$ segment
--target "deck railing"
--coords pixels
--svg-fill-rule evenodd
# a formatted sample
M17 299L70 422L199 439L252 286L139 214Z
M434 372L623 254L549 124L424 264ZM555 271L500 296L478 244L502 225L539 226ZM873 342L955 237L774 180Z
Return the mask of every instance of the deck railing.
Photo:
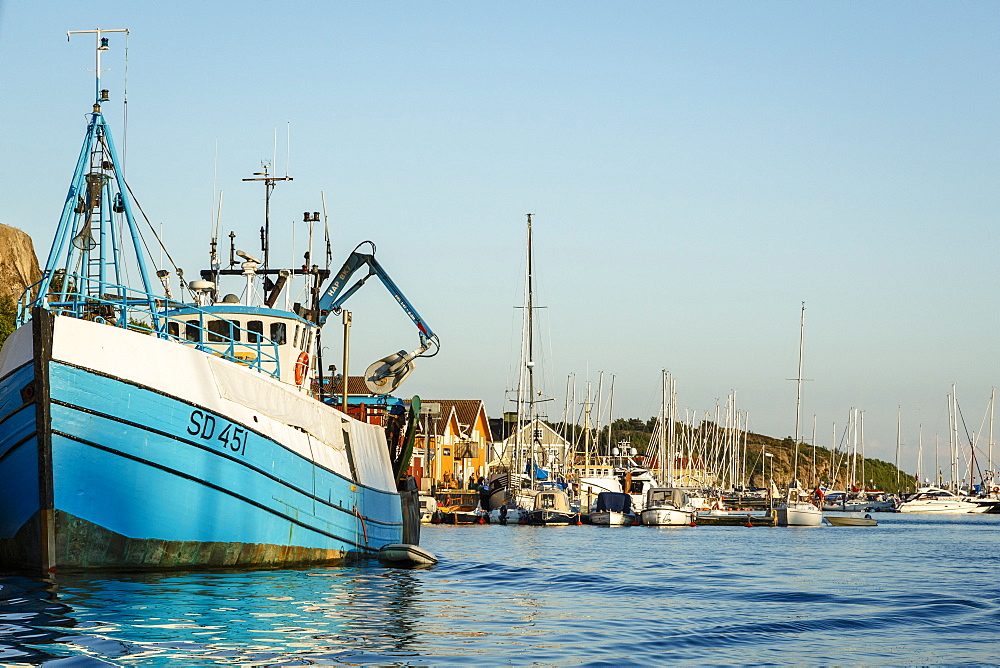
M217 313L189 304L168 299L130 288L77 275L60 273L58 281L51 281L46 295L39 294L44 279L27 288L18 301L17 325L22 325L30 319L32 307L39 306L58 314L140 332L193 347L274 377L280 377L279 344L259 332L249 330ZM226 332L210 330L209 322L224 322Z

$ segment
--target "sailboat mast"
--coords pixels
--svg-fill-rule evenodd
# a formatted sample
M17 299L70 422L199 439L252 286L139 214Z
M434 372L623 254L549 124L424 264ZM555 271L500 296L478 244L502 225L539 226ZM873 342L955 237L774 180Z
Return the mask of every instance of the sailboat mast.
M991 478L991 484L992 484L994 472L993 469L993 437L994 415L995 392L995 388L991 389L990 410L989 431L988 452L988 457L987 470L989 471Z
M797 472L798 448L800 437L801 394L803 375L804 322L805 306L803 301L801 307L799 352L798 357L797 390L794 444L794 455L792 477L793 481L797 481Z
M536 434L535 397L533 374L534 363L533 352L533 260L532 237L532 214L528 213L527 218L526 299L526 330L527 344L526 366L528 385L528 423L530 431L531 455L530 454L531 463L529 473L532 486L534 486L535 476L535 469L538 465L536 458L536 447L539 443Z
M896 473L896 480L897 492L899 492L900 480L900 472L899 468L900 462L901 434L901 405L899 405L897 413L897 427L896 442L895 465L897 470Z
M666 468L667 446L666 433L667 411L667 372L664 368L661 372L661 386L662 398L659 423L659 448L658 457L660 465L660 474L659 479L662 485L666 479Z

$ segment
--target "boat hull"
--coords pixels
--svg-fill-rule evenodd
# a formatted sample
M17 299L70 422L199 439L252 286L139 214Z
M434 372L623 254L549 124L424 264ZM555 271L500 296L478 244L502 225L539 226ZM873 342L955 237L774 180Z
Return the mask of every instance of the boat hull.
M919 501L912 502L903 502L897 507L897 512L906 513L927 513L950 514L979 513L984 512L988 509L975 503L962 501L929 502Z
M630 526L636 523L636 516L631 513L626 513L611 511L602 511L598 512L593 512L589 514L589 519L591 524L599 526Z
M553 510L533 510L521 516L526 518L526 523L530 525L540 526L549 525L574 525L581 522L579 514Z
M523 524L527 522L527 515L528 511L519 507L511 507L501 506L490 511L490 521L493 523L504 524Z
M870 517L832 516L825 516L825 520L832 526L877 526L877 520Z
M777 517L777 524L780 526L820 526L822 523L822 511L817 507L807 503L792 503L779 505L774 509Z
M21 482L0 490L0 567L56 571L98 569L180 569L218 567L270 567L335 563L376 555L382 545L402 542L402 512L382 439L383 454L372 429L267 377L182 345L119 328L50 314L37 308L31 321L16 332L0 354L0 477Z
M651 526L686 526L691 524L693 520L693 513L689 511L684 511L674 508L669 508L661 507L659 508L647 508L641 511L641 524Z
M432 553L415 545L409 544L390 544L382 547L379 552L378 557L380 561L393 565L400 566L422 567L431 566L439 562L437 557Z

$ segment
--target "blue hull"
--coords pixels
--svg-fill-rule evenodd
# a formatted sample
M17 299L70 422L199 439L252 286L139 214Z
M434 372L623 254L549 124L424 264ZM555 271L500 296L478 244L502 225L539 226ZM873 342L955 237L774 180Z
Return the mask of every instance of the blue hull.
M375 555L381 546L402 540L402 514L399 494L368 488L320 465L245 424L163 392L46 358L43 334L35 333L36 359L0 380L0 538L0 566L52 570L286 566L328 563Z

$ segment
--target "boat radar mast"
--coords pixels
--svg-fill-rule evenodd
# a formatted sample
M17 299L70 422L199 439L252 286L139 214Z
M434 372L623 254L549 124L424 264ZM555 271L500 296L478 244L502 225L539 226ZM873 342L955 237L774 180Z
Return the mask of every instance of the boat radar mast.
M270 200L271 194L275 186L278 181L290 181L294 179L287 175L280 177L269 174L268 170L270 165L265 161L262 165L262 171L253 173L253 178L247 178L241 179L245 182L252 181L263 181L265 184L265 224L261 236L261 248L263 252L263 268L267 269L269 266L268 262L269 258L269 222Z
M122 33L129 34L129 29L97 29L95 30L67 31L67 40L68 42L73 34L94 34L97 43L95 62L95 77L96 81L95 96L95 111L99 111L100 103L109 99L107 90L101 89L101 72L106 70L101 70L101 55L103 51L109 50L109 39L101 35L108 33Z

